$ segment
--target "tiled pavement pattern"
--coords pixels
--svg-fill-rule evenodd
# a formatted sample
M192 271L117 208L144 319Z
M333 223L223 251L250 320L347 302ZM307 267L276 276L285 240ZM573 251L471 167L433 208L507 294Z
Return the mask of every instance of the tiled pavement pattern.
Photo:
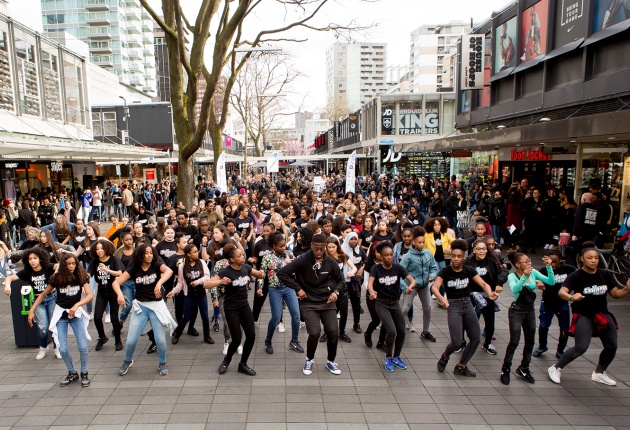
M113 338L100 352L93 351L95 340L90 343L90 365L91 387L82 389L78 382L64 389L57 385L66 372L63 362L55 359L51 350L44 360L35 361L36 349L17 349L14 344L8 298L0 299L0 323L3 328L0 340L0 429L18 428L79 430L84 429L262 429L354 430L371 429L561 429L630 428L630 348L630 302L609 300L620 324L618 353L610 371L618 381L617 387L606 387L589 381L601 347L598 339L594 339L590 351L564 371L562 386L548 381L546 370L555 360L550 352L532 360L532 371L537 381L534 385L526 384L513 374L511 386L503 386L499 380L502 356L508 339L507 307L511 300L510 293L504 293L500 300L502 309L497 315L497 356L490 356L479 348L469 366L478 373L476 378L454 378L452 370L457 358L455 353L444 374L437 373L436 362L447 342L446 312L435 307L432 329L438 343L425 343L417 333L409 333L402 353L410 367L406 371L385 372L382 365L382 352L364 347L363 336L350 332L352 344L340 343L337 360L343 373L336 377L325 369L325 343L317 351L315 372L309 378L301 374L305 356L287 349L290 332L274 334L274 355L265 354L264 342L269 312L266 304L250 364L259 374L252 378L236 372L236 358L225 375L219 376L216 370L222 359L222 335L212 332L216 345L202 344L201 339L184 334L176 347L168 343L168 376L160 377L157 372L157 356L145 354L148 342L145 336L139 341L133 368L122 378L116 372L123 359L123 352L114 352ZM557 327L555 321L550 336L550 349L555 351ZM78 352L73 342L70 351L78 363ZM306 347L306 332L301 329L300 339ZM416 321L421 322L421 313L416 302ZM519 364L521 347L515 357L514 369ZM367 326L369 316L366 309L362 326ZM96 339L94 327L90 325L91 336Z

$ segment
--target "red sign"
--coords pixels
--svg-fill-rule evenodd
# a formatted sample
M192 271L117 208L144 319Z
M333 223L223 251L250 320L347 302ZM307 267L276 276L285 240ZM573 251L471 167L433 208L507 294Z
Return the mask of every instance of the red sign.
M155 170L147 170L146 173L146 180L149 181L154 181L155 179Z
M534 150L532 148L518 149L518 150L513 148L511 151L511 161L544 161L551 160L551 155L543 153L542 149L540 147Z

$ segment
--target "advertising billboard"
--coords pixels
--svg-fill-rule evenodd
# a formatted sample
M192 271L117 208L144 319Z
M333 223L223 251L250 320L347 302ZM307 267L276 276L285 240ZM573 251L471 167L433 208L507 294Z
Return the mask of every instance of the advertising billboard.
M595 33L609 27L619 23L628 19L630 19L630 1L618 0L595 0L595 6L592 30Z
M494 28L495 29L494 40L495 41L494 56L494 73L516 66L516 47L517 25L517 18L515 17Z
M541 0L524 11L522 15L522 21L521 36L522 44L521 61L526 61L537 57L546 53L547 38L548 30L548 22L549 0Z

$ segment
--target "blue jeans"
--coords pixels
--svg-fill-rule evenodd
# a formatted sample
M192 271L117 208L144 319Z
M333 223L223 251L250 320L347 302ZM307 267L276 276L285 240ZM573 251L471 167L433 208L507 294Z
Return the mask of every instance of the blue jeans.
M134 280L128 279L121 287L121 291L125 299L125 305L120 308L119 322L125 322L130 312L131 308L131 304L135 297L136 286Z
M48 346L48 338L49 324L53 314L56 303L56 293L52 294L49 294L43 301L34 311L36 321L38 330L38 336L39 346L45 348Z
M446 267L446 262L445 260L441 260L443 261L436 262L438 269L438 271ZM443 296L445 296L446 291L444 286L443 284L440 288L440 294Z
M71 326L75 335L80 355L81 369L81 373L88 373L88 348L85 328L84 327L83 319L75 317L70 319L60 319L57 324L58 337L59 343L59 351L69 372L76 372L73 361L73 360L69 352L67 338L68 326Z
M96 221L100 222L102 217L102 206L93 206L91 209L90 215L90 219L94 219L93 216L93 215L97 215L97 217Z
M491 231L496 243L499 244L501 243L501 225L491 225Z
M125 351L125 362L131 362L134 354L137 342L146 324L150 322L153 331L158 354L159 364L165 364L167 352L166 337L166 327L160 321L154 311L144 306L139 302L141 313L132 312L132 316L128 332Z
M188 288L188 294L184 298L184 310L182 319L178 322L178 326L173 335L173 337L180 337L183 331L184 327L188 324L192 317L194 308L198 308L203 322L203 333L205 338L210 336L209 330L208 301L206 291L202 286Z
M297 341L298 339L300 322L300 313L299 306L295 290L285 286L281 286L276 288L269 288L269 293L268 293L272 316L269 322L266 340L271 341L276 328L282 316L282 303L285 302L291 316L292 341Z

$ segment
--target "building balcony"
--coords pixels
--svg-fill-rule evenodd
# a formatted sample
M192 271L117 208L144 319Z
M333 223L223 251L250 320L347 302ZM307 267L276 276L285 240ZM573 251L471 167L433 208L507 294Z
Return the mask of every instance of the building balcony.
M134 8L130 9L129 8L126 12L127 21L141 21L141 15L138 9Z
M129 47L135 47L140 48L143 46L142 43L142 39L138 36L132 35L128 35L127 40Z
M94 11L109 11L110 9L107 0L84 0L84 5L85 9L91 12Z
M139 0L125 0L126 7L127 6L132 6L141 7Z
M144 58L145 57L150 57L155 55L154 50L147 46L144 46L143 51Z
M128 52L128 58L131 60L142 60L143 58L139 53L139 51L135 49L130 49Z
M111 45L109 42L91 42L89 46L90 53L93 54L112 54L113 52Z
M91 62L94 64L101 67L113 67L113 61L111 57L112 56L104 56L106 57L96 58Z
M112 39L111 31L110 27L106 26L102 26L100 27L92 27L88 28L87 36L91 39L97 40Z
M144 65L143 67L142 63L136 62L131 62L127 65L129 66L129 70L135 72L144 72Z
M85 22L89 25L111 25L110 17L108 12L100 12L98 13L87 13Z
M146 60L143 62L145 69L151 68L154 69L155 67L154 63L151 61L146 61Z
M141 28L140 27L137 22L133 21L127 21L127 23L126 30L128 34L135 34L139 35L142 34Z
M151 21L143 20L142 21L142 31L145 32L152 33L153 31L153 27Z
M130 84L136 86L143 86L147 83L142 75L130 75L129 80Z
M153 42L153 38L147 35L143 35L142 41L144 45L152 45L154 41Z

